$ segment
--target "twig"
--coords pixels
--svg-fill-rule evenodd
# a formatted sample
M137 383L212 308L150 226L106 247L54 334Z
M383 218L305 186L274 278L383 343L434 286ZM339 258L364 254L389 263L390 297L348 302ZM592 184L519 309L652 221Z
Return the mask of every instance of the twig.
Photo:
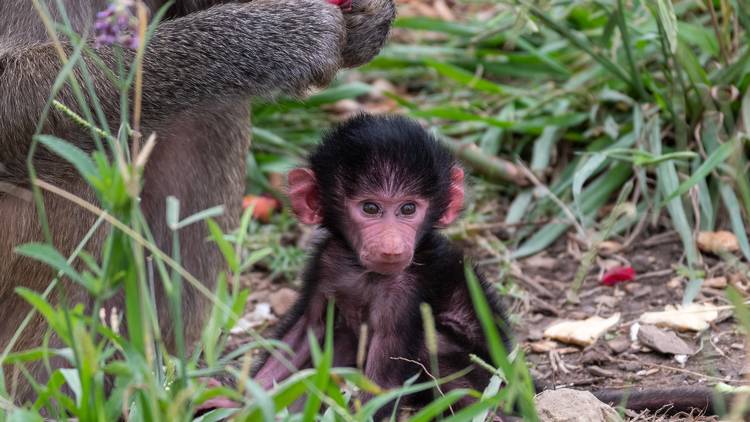
M712 376L703 374L693 371L686 369L660 364L648 362L637 358L635 359L641 364L652 367L667 370L679 372L694 376L702 379L715 381L718 382L726 382L726 378ZM632 361L620 358L615 358L614 360L619 362L628 363ZM750 381L735 381L738 383L746 384L750 383Z
M485 153L473 143L461 143L451 139L443 135L440 142L453 152L456 156L467 164L476 171L490 179L502 182L512 182L519 186L528 186L528 181L523 176L517 167L513 163Z
M561 200L545 185L535 176L533 172L529 169L519 160L516 164L518 169L522 172L527 179L530 180L535 187L541 189L544 193L547 196L558 206L570 221L570 222L576 229L582 239L587 239L586 233L583 227L578 222L572 210Z
M395 360L400 360L408 362L417 365L422 368L426 375L432 379L435 383L435 387L441 396L445 396L444 392L441 390L439 382L422 363L414 360L398 356L396 357L390 357L390 359ZM452 405L449 405L450 414L454 414L453 410Z
M673 269L664 269L666 270L661 270L653 271L641 274L637 276L638 280L641 280L647 278L651 278L665 276L669 275L673 273Z
M706 6L710 12L711 22L713 28L719 45L722 59L722 62L726 65L729 61L729 53L725 44L725 40L722 36L719 26L717 16L713 6L713 2L710 0L706 0Z

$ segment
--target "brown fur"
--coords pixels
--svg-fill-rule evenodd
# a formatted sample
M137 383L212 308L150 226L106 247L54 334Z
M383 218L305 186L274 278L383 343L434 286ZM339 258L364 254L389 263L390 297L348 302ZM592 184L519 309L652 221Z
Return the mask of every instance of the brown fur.
M219 222L225 230L236 226L244 187L245 157L249 144L249 122L248 99L253 96L271 97L279 93L302 95L310 85L326 85L340 67L359 65L371 59L381 49L395 12L392 0L354 0L353 11L345 13L323 0L256 0L250 3L210 0L177 1L157 30L144 56L143 106L142 133L158 133L158 143L145 170L145 182L140 203L159 246L168 253L171 234L164 221L166 196L171 195L180 199L182 217L215 205L225 205L226 212ZM0 243L0 347L4 349L30 308L13 291L20 286L42 292L55 274L46 266L14 254L13 248L22 243L43 240L35 206L22 191L30 187L26 164L31 138L61 64L29 0L3 0L0 4L0 188ZM94 222L96 217L60 198L46 193L44 199L54 244L64 254L70 254ZM187 269L211 288L222 263L218 251L206 239L205 225L195 224L180 231L182 261ZM93 193L71 167L41 147L34 158L39 177L90 202L95 200ZM118 95L106 76L89 58L85 59L110 127L116 127L119 117ZM59 112L52 109L43 132L68 140L86 151L93 148L92 138ZM186 339L189 344L198 337L208 302L192 288L183 293ZM62 0L77 32L90 34L94 14L107 6L104 0ZM22 350L38 346L47 328L39 316L34 317L13 350ZM68 303L93 304L81 288L66 280L49 297L56 304L64 294ZM161 292L156 293L164 339L171 343L171 324ZM30 385L21 381L13 392L18 403L34 399ZM56 96L63 103L81 112L68 84ZM100 230L85 248L95 255L100 251L107 229ZM106 46L96 51L107 65L114 68L114 54ZM46 369L37 364L28 367L39 383L47 379ZM152 0L146 2L154 11L163 2ZM109 303L123 309L120 296ZM62 16L50 3L53 19ZM79 68L75 77L83 81Z

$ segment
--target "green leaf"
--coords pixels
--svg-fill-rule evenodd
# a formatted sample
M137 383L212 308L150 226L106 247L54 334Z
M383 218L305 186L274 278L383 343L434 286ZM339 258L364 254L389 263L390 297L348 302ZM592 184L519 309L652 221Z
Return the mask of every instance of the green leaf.
M487 386L483 391L481 400L483 401L488 400L497 395L501 388L503 384L503 379L497 375L493 375L490 379L490 381ZM490 411L490 409L486 409L472 418L472 422L482 422L486 421Z
M443 419L443 422L461 422L470 420L485 412L489 409L497 407L500 403L501 399L501 395L497 395L486 400L479 401L463 409L450 417ZM532 419L523 419L527 421Z
M463 37L473 37L479 35L480 31L476 26L447 21L439 19L426 17L398 17L392 26L395 28L405 28L409 29L430 31Z
M181 221L177 224L177 228L181 229L195 223L209 218L213 218L221 216L224 212L224 208L221 204L198 212L192 215L187 217Z
M434 420L438 417L455 402L461 398L467 395L469 390L465 389L457 389L447 392L446 394L435 400L423 408L409 419L410 422L426 422Z
M222 230L214 220L209 218L210 219L205 220L212 238L219 248L233 274L238 272L239 268L235 251L231 244L225 239Z
M726 209L729 214L732 230L737 237L740 248L746 260L750 262L750 242L746 233L746 228L739 202L731 186L723 183L719 186L720 193Z
M71 390L73 392L76 399L76 403L80 405L82 398L83 400L81 385L81 379L80 381L78 370L71 368L61 368L59 370L63 376L65 380L67 385Z
M240 268L241 271L244 271L250 268L254 265L259 262L273 253L273 248L269 247L266 247L252 252L248 257L242 264Z
M66 141L51 135L35 135L33 138L43 145L48 149L72 164L81 175L89 182L93 181L98 175L95 165L90 156L82 150L74 145Z
M607 155L603 153L594 154L583 162L573 176L572 191L574 202L576 206L576 210L578 214L578 218L582 221L584 220L583 216L581 192L582 192L583 185L593 174L599 170L607 159Z
M655 0L657 5L657 14L667 38L667 44L669 47L672 54L676 52L678 44L678 31L677 20L671 0Z
M309 108L331 103L344 99L355 98L370 93L372 89L370 85L362 82L353 82L329 88L317 94L311 96L304 102L305 106Z
M177 226L179 222L180 206L179 200L175 197L170 195L166 199L166 221L168 225L171 230L177 230Z
M39 294L29 289L21 287L16 287L15 292L25 300L43 316L52 329L54 331L61 337L66 344L70 344L69 334L64 322L64 320L52 306Z
M506 224L511 225L521 222L527 215L529 206L533 198L533 189L527 189L516 195L509 208L506 215L505 222Z
M44 263L56 270L61 272L72 280L77 282L86 287L90 287L84 278L68 263L66 258L62 255L51 245L39 243L28 243L15 248L16 253L39 261Z
M454 80L459 83L470 88L480 91L495 94L504 94L507 92L519 91L509 87L504 87L500 85L482 78L473 73L469 72L462 68L443 62L437 61L432 59L425 60L426 65L434 69L444 76Z
M39 415L39 413L31 410L23 409L15 409L10 411L7 422L43 422L44 419Z
M736 142L731 140L721 145L718 149L714 150L695 172L691 176L691 177L679 185L679 187L661 202L660 207L662 207L669 201L686 193L699 182L703 180L718 166L727 160L734 152L736 148Z
M260 411L263 416L263 420L270 421L274 420L275 410L274 402L272 398L258 383L251 379L247 379L245 382L245 388L246 390L252 398L254 403L256 403ZM240 379L241 374L237 373L236 376Z

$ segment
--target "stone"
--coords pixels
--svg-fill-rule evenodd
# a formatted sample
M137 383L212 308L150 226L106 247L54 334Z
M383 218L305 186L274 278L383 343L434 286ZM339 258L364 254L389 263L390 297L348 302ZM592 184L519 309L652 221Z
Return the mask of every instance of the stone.
M695 353L695 350L673 332L669 331L664 331L654 326L645 324L640 326L637 336L639 342L644 345L652 349L665 354L684 355L691 355Z
M595 422L620 422L622 420L616 411L611 407L600 401L590 392L563 388L565 389L547 390L536 396L535 401L536 408L540 421L547 422L576 422L580 421Z

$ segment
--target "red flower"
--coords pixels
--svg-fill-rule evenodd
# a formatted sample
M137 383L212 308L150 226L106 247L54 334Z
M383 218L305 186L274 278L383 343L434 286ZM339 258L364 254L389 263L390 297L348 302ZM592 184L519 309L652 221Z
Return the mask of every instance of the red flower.
M635 272L632 267L628 266L629 267L615 267L609 270L604 273L601 280L603 284L608 286L612 286L621 282L633 280L635 277Z

